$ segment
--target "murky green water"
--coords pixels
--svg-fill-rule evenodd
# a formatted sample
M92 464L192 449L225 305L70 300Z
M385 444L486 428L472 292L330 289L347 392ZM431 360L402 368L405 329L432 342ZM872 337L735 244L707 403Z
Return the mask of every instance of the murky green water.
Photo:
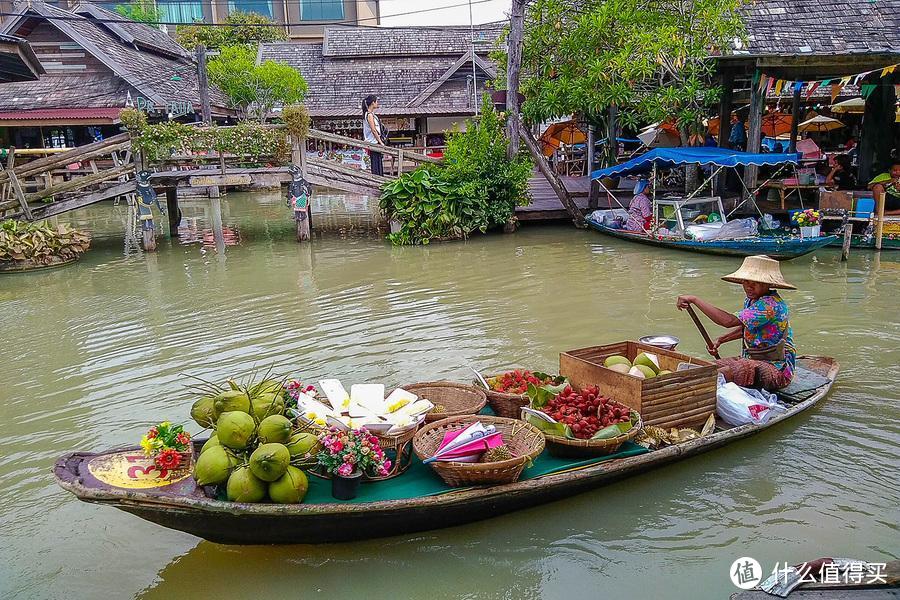
M895 376L900 356L900 254L856 253L844 264L832 250L785 264L785 275L801 289L789 293L796 341L802 351L836 356L843 365L840 381L822 406L786 425L718 451L561 502L458 528L352 544L275 547L225 547L163 528L118 511L79 502L53 484L50 468L57 456L74 449L97 450L136 442L151 420L187 418L183 372L214 380L275 364L310 379L332 376L351 381L405 382L443 377L468 379L466 365L489 369L514 364L553 370L559 351L661 331L682 337L682 350L700 354L703 346L689 319L673 307L677 293L696 293L724 306L738 306L739 288L718 281L737 261L643 248L560 225L424 248L392 248L375 236L330 234L301 247L292 240L292 227L277 196L232 196L223 201L224 223L235 235L224 255L200 244L174 245L164 238L158 254L123 257L119 216L110 206L74 216L105 235L81 263L61 270L0 278L0 596L10 598L447 598L724 598L735 590L726 573L734 558L752 555L770 569L776 561L798 562L821 556L854 556L876 561L898 559L900 399ZM333 223L348 232L364 222L367 206L361 200ZM190 209L200 239L209 222L202 202Z

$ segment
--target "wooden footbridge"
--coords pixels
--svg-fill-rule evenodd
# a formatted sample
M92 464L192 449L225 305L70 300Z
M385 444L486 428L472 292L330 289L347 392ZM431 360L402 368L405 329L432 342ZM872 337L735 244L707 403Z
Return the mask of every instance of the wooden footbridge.
M107 139L17 165L15 148L10 149L5 165L0 164L0 217L35 221L100 202L136 193L135 172L144 168L154 172L150 179L154 188L164 193L170 208L170 220L177 217L177 189L186 187L205 188L216 186L252 185L259 180L289 182L288 166L268 166L278 162L275 156L248 156L216 153L176 155L154 162L144 161L139 153L133 152L131 138L127 132ZM310 130L307 139L291 140L292 152L291 162L299 166L306 180L313 184L366 195L377 195L384 183L423 162L438 163L442 160L405 149L374 145L363 141L318 130ZM381 152L385 156L389 174L381 176L343 164L338 160L310 156L305 150L318 142L323 145ZM276 130L283 125L272 125Z
M179 222L178 189L199 188L217 191L222 187L249 186L262 183L269 185L290 182L289 166L270 166L284 161L274 155L255 156L210 152L181 155L174 154L162 160L150 162L132 148L132 139L127 132L113 137L18 165L15 149L10 149L5 165L0 164L0 219L12 218L30 221L39 220L104 201L125 197L133 206L137 195L136 172L151 170L150 184L166 199L170 235L177 236ZM294 139L285 131L291 146L291 164L296 165L310 184L366 195L378 195L385 183L422 163L441 163L440 159L406 149L371 144L357 139L311 129L305 139ZM521 137L553 193L557 195L562 206L578 225L583 221L583 213L572 197L572 192L547 165L531 133L524 126L519 128ZM384 155L387 175L378 175L308 151L311 146L377 151ZM146 249L155 249L155 227L145 227L144 245ZM309 235L309 218L302 227L298 219L298 240L307 239ZM267 125L272 129L285 129L285 125Z

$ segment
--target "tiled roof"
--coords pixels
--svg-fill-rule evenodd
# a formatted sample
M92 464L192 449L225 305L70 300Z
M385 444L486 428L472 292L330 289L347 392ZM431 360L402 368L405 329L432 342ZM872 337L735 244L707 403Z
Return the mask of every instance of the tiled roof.
M741 50L753 54L839 54L889 52L900 52L900 0L750 0L743 8L749 41Z
M73 13L34 0L29 7L23 8L21 17L14 18L3 26L6 33L15 33L19 24L34 18L45 18L66 35L110 69L110 75L45 75L36 82L0 85L0 108L8 110L18 108L18 98L31 97L29 108L47 108L93 106L124 106L127 91L131 91L132 96L141 95L159 105L174 101L191 101L195 106L199 106L199 87L196 63L188 57L174 57L140 49L128 43L102 25L85 18L73 19ZM227 107L227 99L221 91L211 85L210 94L212 107ZM146 25L134 23L132 28L154 29ZM155 34L145 35L148 40ZM65 17L64 21L52 17Z
M371 93L379 97L381 115L400 116L438 114L462 115L474 112L471 90L471 60L456 70L451 69L470 51L470 44L456 44L456 52L449 52L446 48L434 53L424 53L421 46L410 56L379 55L367 52L345 53L336 56L326 54L325 49L332 44L336 35L344 45L348 39L348 32L354 36L372 35L377 40L384 39L379 28L359 27L327 27L324 42L319 44L284 42L260 44L259 59L283 62L299 70L309 84L309 92L305 101L313 116L348 116L362 113L362 99ZM417 31L426 30L423 35L446 40L461 34L459 29L411 28L388 28L392 31L403 30L407 40L422 39ZM488 76L480 67L475 70L480 90ZM447 79L433 91L425 89L443 78ZM465 40L470 39L467 27Z
M72 12L79 15L93 17L100 20L111 20L116 22L102 23L102 26L118 37L126 44L135 44L145 49L156 51L176 56L191 57L191 53L177 43L172 37L155 27L125 19L122 15L106 9L101 6L88 1L73 8Z
M472 45L472 34L469 27L371 27L325 26L323 55L327 57L418 56L453 55L458 56L469 50ZM475 26L475 35L476 43L477 53L487 54L502 33L504 22Z

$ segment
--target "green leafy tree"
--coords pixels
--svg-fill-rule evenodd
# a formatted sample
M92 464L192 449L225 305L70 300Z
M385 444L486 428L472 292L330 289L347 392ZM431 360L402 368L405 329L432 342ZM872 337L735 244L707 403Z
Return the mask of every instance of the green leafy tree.
M246 45L256 48L259 43L281 41L288 39L284 28L276 24L270 18L251 12L235 11L230 13L225 20L227 27L202 24L177 26L175 37L179 44L190 50L201 44L210 49L216 49L238 45Z
M247 117L263 122L274 107L280 104L287 105L301 103L309 87L299 71L283 63L268 60L256 65L256 51L246 46L222 47L219 55L208 63L208 73L210 81L221 89L229 98L234 107L242 109Z
M614 105L624 126L635 127L644 123L669 119L676 123L685 144L700 130L706 112L721 92L713 83L714 65L710 57L720 53L735 39L745 34L738 10L742 0L672 0L649 2L645 0L585 0L575 3L568 0L534 0L526 14L521 86L526 98L523 115L532 122L578 114L599 122Z
M136 0L136 1L124 4L115 5L115 12L130 20L150 24L154 24L163 20L163 13L155 4L152 0Z

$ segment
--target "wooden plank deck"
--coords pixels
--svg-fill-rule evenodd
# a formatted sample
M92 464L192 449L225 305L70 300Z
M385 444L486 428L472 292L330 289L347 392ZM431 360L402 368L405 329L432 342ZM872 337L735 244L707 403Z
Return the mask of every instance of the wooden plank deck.
M571 217L564 207L546 179L536 172L534 176L529 180L529 188L532 198L532 203L528 206L521 206L516 208L516 217L521 221L537 222L544 221L569 221ZM585 176L562 176L561 180L578 207L586 214L591 211L588 207L588 197L590 182L589 178ZM609 208L618 206L613 201L612 205L605 194L601 192L598 196L598 208ZM625 196L619 195L619 201L627 207L632 194Z

